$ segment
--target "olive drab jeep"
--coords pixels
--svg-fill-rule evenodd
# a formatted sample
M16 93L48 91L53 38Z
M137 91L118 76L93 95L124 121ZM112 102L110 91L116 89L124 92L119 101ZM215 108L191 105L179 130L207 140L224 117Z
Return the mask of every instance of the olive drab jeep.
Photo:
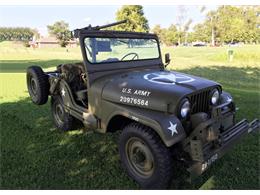
M121 131L118 148L122 165L128 175L136 181L143 188L150 189L167 188L174 177L173 168L175 164L173 160L181 160L192 176L198 176L208 169L210 165L223 156L232 145L241 137L259 128L259 120L256 119L249 123L245 118L236 124L235 115L236 108L232 96L223 90L221 85L213 81L202 78L173 71L166 70L162 57L158 38L155 34L104 30L106 28L126 22L122 21L116 23L94 27L90 26L73 31L73 36L79 39L82 54L83 62L58 65L56 70L51 72L45 72L38 66L32 66L27 69L27 86L32 102L38 105L45 104L51 96L51 110L55 126L63 131L72 130L79 121L84 125L86 129L93 130L101 133ZM165 64L170 62L169 54L165 54Z

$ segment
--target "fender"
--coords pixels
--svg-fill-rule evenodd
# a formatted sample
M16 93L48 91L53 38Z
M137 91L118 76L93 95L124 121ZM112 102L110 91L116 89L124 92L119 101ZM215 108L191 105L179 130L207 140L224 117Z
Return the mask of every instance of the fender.
M114 111L109 114L109 117L105 121L106 127L103 129L107 129L107 127L111 119L116 116L123 116L147 126L153 129L159 135L163 142L167 147L169 147L181 141L186 137L186 133L181 123L178 118L174 115L171 115L161 112L149 110L145 110L140 108L130 106L122 105L110 102L115 107Z

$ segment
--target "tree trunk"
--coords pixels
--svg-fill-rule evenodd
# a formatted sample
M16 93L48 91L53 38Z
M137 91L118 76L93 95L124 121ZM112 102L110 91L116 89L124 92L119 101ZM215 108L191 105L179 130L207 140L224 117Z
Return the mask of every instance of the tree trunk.
M212 27L212 31L211 40L211 45L214 46L215 46L215 36L214 27Z
M188 33L185 32L185 41L184 42L186 46L187 43Z

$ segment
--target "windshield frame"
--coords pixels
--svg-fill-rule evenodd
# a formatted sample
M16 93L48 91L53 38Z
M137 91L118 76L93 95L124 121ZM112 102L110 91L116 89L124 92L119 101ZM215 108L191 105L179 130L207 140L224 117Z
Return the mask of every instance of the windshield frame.
M92 36L86 36L88 37L84 37L84 45L86 53L87 60L89 64L96 66L103 64L120 63L127 63L131 61L140 61L151 60L155 60L161 58L160 48L158 39L145 37L145 38L124 37L108 37L102 36L104 37ZM158 53L158 57L154 58L138 59L132 59L126 60L120 61L122 60L115 61L95 62L91 62L88 57L88 53L86 49L87 47L85 43L85 39L89 39L87 38L98 38L117 39L136 39L134 40L138 39L143 40L147 39L154 40L156 42L157 46Z
M118 31L93 30L86 30L80 32L79 37L80 44L82 56L86 67L86 71L89 73L94 72L100 72L105 71L122 69L141 68L156 68L156 67L161 69L164 68L163 61L162 63L161 51L159 41L157 35L149 33L132 32ZM155 59L149 59L133 60L127 61L109 62L94 64L90 63L87 58L87 54L84 41L86 37L93 38L118 38L149 39L155 39L157 43L158 47L159 57Z

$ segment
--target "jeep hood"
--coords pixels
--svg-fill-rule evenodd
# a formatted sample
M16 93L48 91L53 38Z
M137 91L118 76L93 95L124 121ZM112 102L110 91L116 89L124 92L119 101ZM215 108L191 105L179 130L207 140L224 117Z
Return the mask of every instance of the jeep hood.
M103 88L102 96L103 100L111 101L111 102L124 104L165 112L169 112L169 105L173 111L180 100L186 96L193 93L203 89L215 86L219 86L219 84L215 82L206 79L177 72L171 71L153 71L145 71L135 71L127 73L123 73L110 76L105 84Z

